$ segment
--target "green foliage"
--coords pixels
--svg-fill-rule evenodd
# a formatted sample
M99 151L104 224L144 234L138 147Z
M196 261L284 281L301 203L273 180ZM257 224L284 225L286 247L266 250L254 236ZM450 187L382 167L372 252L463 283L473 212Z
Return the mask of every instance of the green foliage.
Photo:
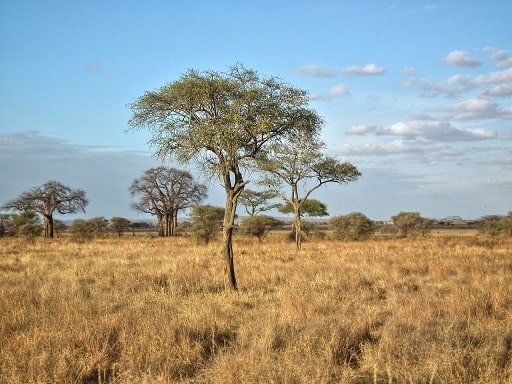
M301 205L300 209L301 217L314 217L327 216L328 214L327 209L327 205L315 199L306 199ZM279 212L286 214L290 214L295 212L294 208L290 201L288 201L284 204L280 205Z
M259 213L267 211L280 206L279 204L269 204L268 201L273 199L279 196L272 190L255 191L248 189L244 189L240 196L238 200L239 204L244 205L247 214L251 215L255 215Z
M87 221L83 219L75 219L71 224L68 229L68 231L73 239L80 242L91 239L93 237L93 233Z
M492 236L504 235L507 236L512 236L512 211L506 216L492 215L486 216L481 219L479 223L479 229L481 233Z
M77 219L73 221L68 230L71 235L73 239L79 241L79 242L91 239L95 237L104 236L107 232L109 221L102 217L97 217L87 220L81 219Z
M20 214L11 216L9 225L8 234L12 236L20 236L33 237L38 236L42 233L41 221L39 215L33 211L25 211Z
M240 226L242 232L249 235L257 237L259 241L262 241L270 231L278 226L283 225L282 221L266 215L251 215L241 221Z
M418 212L400 212L400 213L392 217L393 222L400 236L406 237L411 236L425 236L430 232L432 223L431 220L421 217Z
M224 213L224 209L222 208L209 205L199 205L192 208L190 215L192 223L192 231L199 242L208 243L218 234L221 229Z
M334 217L329 220L329 226L333 231L335 238L341 240L361 240L369 238L374 230L374 224L370 219L360 212L354 212L349 214Z
M118 234L119 238L122 234L122 233L130 228L131 222L127 219L120 217L112 217L110 220L110 224L109 226L112 231Z

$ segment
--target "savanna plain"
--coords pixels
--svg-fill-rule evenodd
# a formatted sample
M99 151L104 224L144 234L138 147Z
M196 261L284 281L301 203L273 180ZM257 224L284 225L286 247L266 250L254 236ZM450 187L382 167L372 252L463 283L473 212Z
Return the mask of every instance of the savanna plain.
M65 238L28 240L8 238L0 239L0 383L352 383L512 383L512 238L452 232L411 239L384 237L358 242L340 242L327 238L307 241L298 253L283 233L272 233L262 242L237 234L233 240L239 292L225 290L220 241L200 246L190 237L161 238L141 235L104 238L78 243Z

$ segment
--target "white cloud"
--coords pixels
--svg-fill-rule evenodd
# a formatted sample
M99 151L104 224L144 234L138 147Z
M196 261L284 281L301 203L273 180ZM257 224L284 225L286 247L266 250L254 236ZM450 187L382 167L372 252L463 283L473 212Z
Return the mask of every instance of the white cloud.
M498 104L492 102L486 98L473 98L450 106L444 109L446 113L445 120L452 120L460 121L471 120L480 120L498 118L510 118L510 111L506 108L499 108Z
M385 127L380 127L373 125L359 125L353 126L347 130L347 134L358 135L363 135L371 133L376 135L387 136L401 136L404 138L422 138L434 141L446 141L444 142L485 140L495 138L498 136L495 132L485 129L464 129L455 127L450 123L445 121L423 120L412 120L408 121L400 121Z
M444 62L450 65L460 67L479 67L483 63L474 59L470 56L468 52L464 51L456 50L447 54L443 59Z
M369 124L363 124L359 125L354 125L347 130L346 133L354 135L363 135L367 133L372 133L376 132L379 128L377 126Z
M309 65L307 66L302 66L297 69L297 72L302 75L306 76L317 77L332 77L336 75L336 71L333 70L327 67L313 65Z
M354 66L346 68L347 69L342 70L343 73L353 75L369 76L370 75L380 75L385 73L385 69L375 64L367 64L366 66L362 67L358 67Z
M335 98L344 96L350 94L350 90L349 89L346 85L342 84L338 84L327 91L328 92L313 95L311 96L311 100L329 100Z
M508 57L508 55L507 51L497 48L492 47L488 47L483 50L483 51L489 53L490 53L491 57L494 61L496 61L498 67L512 67L512 59Z
M498 85L487 90L483 95L497 97L512 96L512 83L508 84L506 84Z
M406 80L402 85L406 87L417 87L420 91L420 95L424 97L433 97L442 96L453 97L471 90L475 86L470 77L458 74L451 77L446 80L438 82L433 82L417 77L412 77Z
M416 73L415 69L412 67L404 67L401 72L402 74L413 75Z
M503 71L493 72L477 76L474 80L475 85L491 85L508 83L512 83L512 67Z

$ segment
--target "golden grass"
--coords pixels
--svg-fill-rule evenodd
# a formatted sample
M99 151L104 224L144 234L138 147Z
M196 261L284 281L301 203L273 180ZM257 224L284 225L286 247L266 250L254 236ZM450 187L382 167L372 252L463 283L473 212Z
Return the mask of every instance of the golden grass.
M26 241L14 239L0 239L0 383L353 383L512 383L512 239L459 235L447 235L408 240L387 239L345 243L326 240L306 242L301 253L295 253L293 244L284 240L285 234L272 234L262 244L245 237L235 237L235 260L240 292L225 292L219 243L198 247L192 239L182 238L127 237L95 240L81 245L64 239Z

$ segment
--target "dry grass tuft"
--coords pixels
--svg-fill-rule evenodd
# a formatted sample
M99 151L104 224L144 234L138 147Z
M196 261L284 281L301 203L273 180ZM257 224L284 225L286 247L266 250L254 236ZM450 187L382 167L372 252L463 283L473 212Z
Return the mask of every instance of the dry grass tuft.
M263 244L246 237L235 237L236 264L240 289L238 294L225 291L219 245L198 246L188 238L110 238L79 244L60 239L50 241L5 239L0 240L0 382L13 383L63 382L70 383L295 383L504 383L512 381L512 239L475 236L439 236L409 240L384 239L342 243L323 239L304 243L304 252L296 253L283 234L271 234Z

